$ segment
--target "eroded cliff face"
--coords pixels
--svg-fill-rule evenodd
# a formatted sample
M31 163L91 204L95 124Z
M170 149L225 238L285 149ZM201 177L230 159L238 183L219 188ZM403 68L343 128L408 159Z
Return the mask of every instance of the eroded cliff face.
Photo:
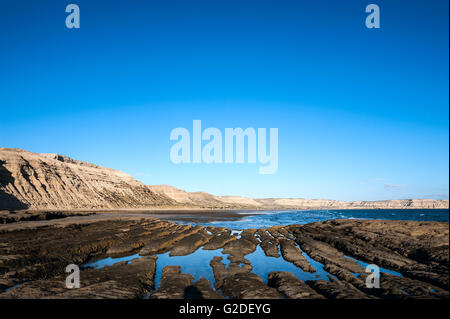
M207 193L199 192L189 192L167 185L156 185L148 187L153 191L162 195L166 196L183 205L189 205L194 207L213 208L223 208L274 209L355 209L449 209L449 200L420 199L391 200L373 201L357 201L349 202L332 200L320 199L286 198L266 198L258 199L235 196L215 196Z
M38 209L91 209L136 208L154 206L169 205L174 204L172 200L162 195L154 193L145 185L126 174L115 170L98 166L90 163L78 161L67 157L54 154L39 154L17 149L0 148L0 209L19 209L23 208Z
M372 201L356 201L350 202L330 200L320 199L305 199L294 198L290 199L262 199L256 200L264 207L279 207L295 209L411 209L449 209L449 200L418 199L392 200Z
M275 198L257 199L234 196L216 196L203 192L189 192L166 185L147 186L128 175L119 171L72 159L63 155L34 153L18 149L0 148L0 209L59 209L63 210L84 209L128 209L137 208L148 209L160 207L171 208L245 209L366 209L449 208L449 200L416 199L404 200L364 201L348 202L320 199L284 198Z
M169 198L175 201L181 205L186 207L209 208L235 208L244 207L237 201L228 203L224 201L220 197L204 192L188 192L174 187L169 185L153 185L148 187L154 192L160 194Z

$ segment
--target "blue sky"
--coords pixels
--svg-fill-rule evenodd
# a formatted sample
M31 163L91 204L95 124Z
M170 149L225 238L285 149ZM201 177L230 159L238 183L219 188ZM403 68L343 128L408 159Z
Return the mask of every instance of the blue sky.
M262 1L171 1L9 1L0 1L0 146L21 148L35 152L58 153L124 171L147 184L169 184L191 191L201 190L220 195L239 195L257 197L293 197L365 200L415 198L448 198L449 180L448 1L356 1ZM173 164L168 156L173 143L168 139L172 129L178 127L191 128L194 119L201 119L203 127L279 128L279 170L273 175L258 175L259 164ZM81 29L65 28L65 6L70 3L78 3L81 13ZM378 4L381 11L381 29L365 28L365 6L370 3Z

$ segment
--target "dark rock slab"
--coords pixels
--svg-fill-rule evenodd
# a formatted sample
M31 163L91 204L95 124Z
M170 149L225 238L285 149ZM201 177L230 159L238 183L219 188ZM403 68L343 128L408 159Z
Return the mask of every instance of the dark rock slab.
M112 255L121 254L125 254L136 250L142 248L145 244L153 239L160 238L171 233L180 229L181 227L175 223L167 222L162 222L158 223L155 223L149 227L142 228L140 234L134 234L128 229L122 229L122 232L117 235L121 237L119 242L112 246L108 249L107 254Z
M268 285L277 289L283 295L290 299L325 299L325 297L321 295L314 290L309 286L289 272L270 272L268 278Z
M203 229L203 228L199 226L193 227L189 225L183 225L178 228L173 232L171 232L163 236L158 237L154 236L147 242L146 242L144 247L138 253L143 256L155 254L164 250L168 250L177 242L184 238L197 233Z
M363 280L361 276L358 277L352 273L345 269L339 267L334 264L325 264L323 269L340 280L344 281L351 284L359 289L364 289L366 285L365 284L365 280Z
M199 248L206 244L213 236L209 234L203 229L191 235L185 237L180 240L174 244L170 250L170 256L183 256L188 255L194 252Z
M217 256L212 259L210 264L213 269L215 280L215 288L221 290L224 296L235 299L254 299L281 298L282 296L278 293L276 289L270 287L263 283L260 277L250 272L252 270L252 266L248 263L241 266L234 262L230 262L229 266L226 268L222 261L222 258Z
M188 299L224 299L224 297L213 289L211 284L207 279L203 278L201 278L191 286L186 288L185 293L185 298Z
M244 256L251 253L255 251L258 244L259 244L259 240L255 236L256 229L246 229L241 232L241 237L228 243L224 247L222 253L231 255L233 257L237 260L241 260L241 262L244 262Z
M428 283L406 277L399 277L384 273L381 273L380 280L380 291L373 290L367 291L368 293L375 294L383 298L391 298L414 299L448 299L449 297L448 291Z
M159 288L153 293L150 296L151 299L185 299L186 289L191 286L192 286L193 276L186 274L181 274L181 266L166 266L163 270L161 283Z
M250 273L253 268L249 262L241 265L237 262L231 261L227 268L222 261L222 257L215 256L210 262L210 266L212 267L215 280L215 284L216 289L220 289L222 285L225 278L238 274L245 273Z
M364 268L363 268L355 261L345 257L343 253L330 245L326 243L319 241L313 239L307 236L299 236L297 232L297 242L302 250L306 252L309 256L311 258L323 264L334 264L338 266L351 272L358 273L364 272Z
M251 273L240 273L235 275L224 278L221 287L223 294L228 297L234 299L279 299L283 296L274 288L270 287L263 283L262 279L255 274Z
M214 234L214 238L213 236L208 243L207 242L203 248L203 249L208 250L216 250L222 248L227 244L232 241L236 240L236 236L232 236L230 230L222 230L224 231L219 231L211 232Z
M193 284L193 277L188 274L181 273L181 266L166 266L163 270L162 278L160 286L155 292L150 295L150 299L223 299L223 296L218 293L212 288L211 284L206 278L202 278Z
M283 258L287 261L292 263L306 272L314 273L317 270L313 267L312 267L308 261L303 255L300 250L296 247L295 243L291 240L284 239L280 239L279 241Z
M295 239L295 236L291 233L291 229L289 227L283 226L274 226L269 228L268 227L268 232L274 237L280 239Z
M335 299L369 299L374 298L368 296L364 293L356 288L352 285L348 283L337 280L331 278L330 281L321 280L313 281L308 281L306 282L309 286L320 294L328 298Z
M260 245L264 252L266 256L271 257L280 257L278 250L278 244L279 242L277 238L273 237L264 229L258 229L257 233L259 237L261 242Z

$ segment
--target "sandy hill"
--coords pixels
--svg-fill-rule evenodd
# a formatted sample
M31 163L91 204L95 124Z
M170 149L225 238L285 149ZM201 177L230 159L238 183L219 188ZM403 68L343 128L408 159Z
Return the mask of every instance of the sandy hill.
M229 205L220 201L218 197L204 192L187 192L169 185L155 185L151 186L148 186L150 190L160 195L165 196L175 201L183 206L191 207L214 208L224 208Z
M359 201L349 202L332 200L320 199L286 198L267 198L259 199L234 196L216 196L206 193L194 192L196 193L190 193L171 186L163 185L157 185L153 186L149 186L151 190L181 203L188 203L194 206L222 208L237 208L260 209L394 209L425 208L429 209L438 208L449 208L449 200L417 199L395 200L371 201Z
M29 208L36 209L92 209L103 208L107 209L118 208L140 208L174 204L171 199L152 192L147 186L128 175L119 171L76 160L56 154L39 154L17 149L0 148L0 208L5 209Z
M216 196L203 192L189 192L167 185L147 186L125 173L93 164L72 159L68 157L56 154L40 154L18 149L0 148L0 209L19 209L23 208L34 209L95 209L142 208L148 209L161 207L227 209L323 209L368 208L374 209L389 208L449 208L449 200L415 199L406 200L366 201L346 202L322 199L278 198L255 199L236 196Z

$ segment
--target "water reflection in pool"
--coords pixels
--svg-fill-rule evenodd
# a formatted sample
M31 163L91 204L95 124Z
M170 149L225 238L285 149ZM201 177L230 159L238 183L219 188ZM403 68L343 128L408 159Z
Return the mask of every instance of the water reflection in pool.
M315 261L309 257L306 253L302 252L305 257L316 270L316 273L309 273L302 270L293 264L285 260L281 257L267 257L264 252L262 248L258 245L256 251L246 256L246 259L250 261L253 267L252 272L262 278L265 283L269 282L268 281L268 276L270 272L277 271L283 271L290 272L298 278L303 281L310 280L321 280L321 279L329 281L329 274L323 269L323 265Z
M116 258L109 257L96 261L88 263L80 267L83 268L81 269L88 268L100 269L106 266L111 266L118 263L123 262L128 262L128 264L131 260L142 257L138 254L134 254L129 256Z
M385 273L396 276L400 277L404 277L403 276L401 273L380 267L378 265L378 269L379 267L381 273ZM356 259L348 256L344 256L347 258L352 260L356 262L362 267L365 269L369 264L367 263ZM359 274L353 274L356 276L361 275Z
M157 255L155 279L155 288L157 289L161 282L163 268L167 266L181 266L181 273L186 273L194 276L194 282L202 278L207 278L213 285L215 281L210 262L215 256L222 257L222 261L227 268L230 262L227 255L222 253L222 249L216 250L205 250L202 248L189 255L183 256L170 256L169 252ZM267 257L261 247L258 245L255 251L245 256L246 259L250 261L253 268L252 273L256 274L267 284L269 273L273 271L283 271L290 272L303 281L310 280L329 280L330 275L323 269L323 265L309 257L306 253L302 252L305 257L317 271L314 273L305 272L291 263L286 261L281 257ZM134 254L126 257L114 258L109 257L83 265L82 268L89 268L100 269L106 266L110 266L122 262L129 262L134 259L143 257L138 254Z
M181 266L181 273L186 273L192 275L194 278L194 282L204 277L212 283L215 283L213 272L209 264L212 259L216 256L222 257L222 260L227 266L228 262L227 255L223 255L221 250L205 250L202 248L189 255L185 256L169 256L169 252L158 255L155 278L155 284L156 290L159 286L162 278L162 271L165 266Z

